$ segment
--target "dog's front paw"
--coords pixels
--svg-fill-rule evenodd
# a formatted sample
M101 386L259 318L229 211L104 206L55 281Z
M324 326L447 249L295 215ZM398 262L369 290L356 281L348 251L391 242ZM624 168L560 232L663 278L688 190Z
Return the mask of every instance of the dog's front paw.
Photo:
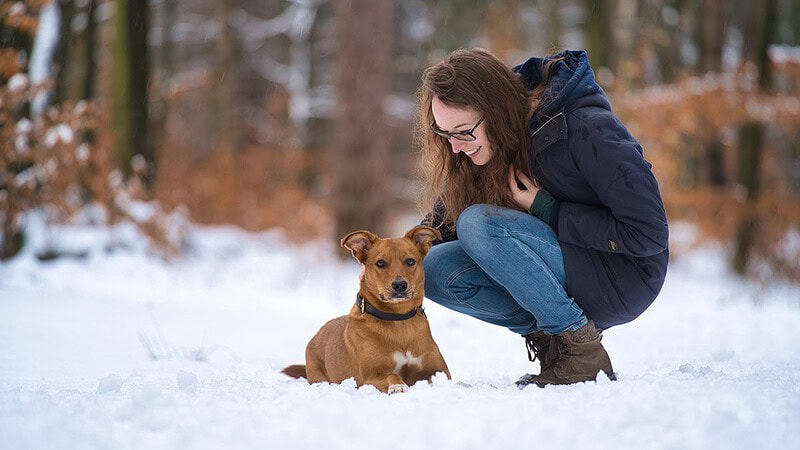
M407 392L409 389L408 385L404 384L393 384L388 387L388 389L387 393L390 395L394 394L399 393Z

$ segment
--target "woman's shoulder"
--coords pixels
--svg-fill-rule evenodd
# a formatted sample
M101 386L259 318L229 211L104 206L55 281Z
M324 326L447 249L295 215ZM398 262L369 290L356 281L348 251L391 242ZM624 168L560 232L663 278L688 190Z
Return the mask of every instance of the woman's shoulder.
M584 134L581 136L585 139L591 136L597 136L611 132L619 137L632 138L622 122L610 109L599 106L584 106L565 114L567 125L571 135L576 130Z
M641 155L641 148L637 140L629 131L618 117L610 109L594 106L588 106L577 109L566 115L568 149L575 158L579 158L589 153L593 155L599 152L616 155L620 157ZM629 152L628 148L635 148L637 152Z
M598 120L614 120L617 118L611 110L603 105L585 105L570 109L566 109L564 112L568 121L573 120L573 121L590 122Z

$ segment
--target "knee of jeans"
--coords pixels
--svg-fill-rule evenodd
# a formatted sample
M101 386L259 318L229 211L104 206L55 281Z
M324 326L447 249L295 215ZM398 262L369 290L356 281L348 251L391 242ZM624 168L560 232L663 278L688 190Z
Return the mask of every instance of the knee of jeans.
M470 231L475 228L480 228L486 221L489 216L489 210L493 206L485 204L473 204L464 209L459 216L456 225L457 232L466 231Z
M442 306L449 307L457 303L452 295L452 287L449 283L452 277L452 273L443 266L428 268L426 264L425 277L425 297L430 300Z
M431 299L436 300L445 290L444 281L446 277L442 270L445 262L438 248L434 246L425 258L423 265L425 280L425 296Z
M443 298L443 291L442 287L435 278L426 277L425 282L425 297L437 303L441 303L441 299Z
M456 224L456 228L459 239L463 246L470 248L475 244L480 246L485 240L488 225L491 220L491 215L490 210L493 206L484 204L475 204L468 207L460 214Z

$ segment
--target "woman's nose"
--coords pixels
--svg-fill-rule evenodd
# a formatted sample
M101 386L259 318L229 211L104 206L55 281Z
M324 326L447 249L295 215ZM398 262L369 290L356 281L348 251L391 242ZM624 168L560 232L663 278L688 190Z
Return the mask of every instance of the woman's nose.
M465 142L451 137L449 140L453 153L459 153L465 144Z

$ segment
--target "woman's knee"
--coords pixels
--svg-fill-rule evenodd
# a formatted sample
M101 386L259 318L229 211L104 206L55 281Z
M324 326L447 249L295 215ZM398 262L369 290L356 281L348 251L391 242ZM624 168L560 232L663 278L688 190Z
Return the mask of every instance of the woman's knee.
M426 257L423 264L425 276L425 296L438 303L448 306L453 300L452 294L454 289L458 289L463 274L477 267L476 263L464 252L460 240L434 245Z
M459 239L464 244L469 245L473 242L480 242L482 237L486 235L487 228L491 220L493 206L485 204L474 204L463 210L460 214L456 224L456 228Z
M447 250L445 244L441 244L432 247L425 258L423 266L425 277L425 293L428 298L435 299L441 296L445 289L444 283L447 278L447 274L448 270L447 265L448 260L447 255Z

